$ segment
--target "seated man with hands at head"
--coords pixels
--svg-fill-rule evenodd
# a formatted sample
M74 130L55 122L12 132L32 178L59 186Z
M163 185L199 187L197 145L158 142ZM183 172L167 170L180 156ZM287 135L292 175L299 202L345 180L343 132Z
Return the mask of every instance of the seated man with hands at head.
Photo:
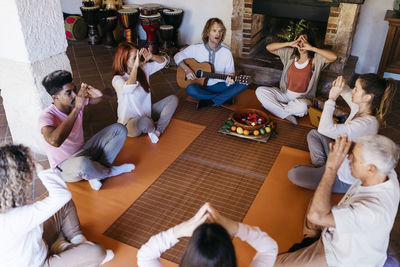
M112 166L112 163L121 149L125 141L127 135L127 131L125 127L119 123L115 123L105 128L96 134L85 143L83 131L83 111L86 105L98 103L103 95L101 91L89 85L82 83L78 91L72 80L72 76L70 72L63 70L59 70L51 73L44 78L42 83L46 90L53 99L54 102L47 108L43 110L39 118L39 129L43 139L43 143L51 168L55 168L59 170L64 180L68 182L76 182L83 179L88 180L91 186L95 190L99 190L102 185L101 180L106 178L124 173L129 172L136 167L132 164L125 164L118 166Z
M294 116L302 117L307 115L308 109L307 105L310 103L309 97L315 97L317 90L317 86L320 74L323 68L329 63L334 62L337 58L336 54L329 50L318 48L315 45L314 35L311 29L306 29L302 31L297 39L291 42L281 42L268 44L266 48L269 52L280 57L283 67L279 88L262 86L256 89L256 95L263 107L276 116L289 121L296 125L298 120Z
M258 227L254 227L233 221L223 216L208 203L206 202L192 218L152 237L140 249L137 255L139 267L158 267L162 266L158 259L161 254L179 242L179 238L184 237L191 237L185 251L179 266L185 267L198 266L221 267L236 267L236 257L231 238L238 237L252 246L257 252L250 266L253 267L273 267L278 250L277 243L270 237L266 233L261 231Z
M390 234L396 216L399 203L399 182L395 171L399 158L399 147L390 139L381 135L366 135L359 138L351 151L352 142L345 136L339 136L334 143L330 143L330 151L327 159L325 172L316 190L307 213L304 228L304 237L318 239L314 243L297 251L280 254L277 258L275 266L361 266L380 267L384 265L387 259L387 251ZM337 206L332 204L331 199L332 189L336 176L337 171L348 154L352 174L357 180L349 189Z
M205 25L202 34L202 42L192 45L177 53L174 57L176 64L184 70L188 80L193 80L197 79L194 72L184 61L185 59L192 58L199 62L207 62L211 64L215 73L220 74L235 75L234 61L230 48L222 43L225 37L226 29L222 21L218 18L210 18ZM248 87L247 85L236 82L228 75L225 81L216 79L208 79L206 86L201 86L197 84L191 84L187 86L186 91L189 96L199 100L196 109L213 105L219 106L225 103L233 104L233 98Z

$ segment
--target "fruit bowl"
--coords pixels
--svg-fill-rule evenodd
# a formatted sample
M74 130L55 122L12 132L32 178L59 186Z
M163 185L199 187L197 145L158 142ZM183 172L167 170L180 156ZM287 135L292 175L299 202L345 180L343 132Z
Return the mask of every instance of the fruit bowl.
M276 133L275 126L274 122L270 119L266 113L262 111L254 109L240 109L233 113L225 122L221 127L220 131L224 133L241 137L253 139L265 139L267 140L272 132Z
M235 126L237 127L241 127L246 130L254 130L262 128L265 128L267 123L271 120L270 119L266 113L262 111L255 109L242 109L235 111L235 112L232 116L232 122L233 120Z

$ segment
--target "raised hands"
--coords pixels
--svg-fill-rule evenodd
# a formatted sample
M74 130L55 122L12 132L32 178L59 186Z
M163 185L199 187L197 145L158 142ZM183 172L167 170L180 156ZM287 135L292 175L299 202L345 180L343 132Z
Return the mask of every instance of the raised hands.
M153 55L149 49L147 48L141 48L139 52L139 57L143 56L144 60L145 61L141 62L142 65L146 63L150 60L153 59Z
M348 139L347 135L342 135L344 136L339 136L337 137L335 142L330 143L330 152L329 152L326 164L326 169L329 169L335 172L337 172L337 171L346 157L351 147L352 143L353 142L349 139Z
M214 208L208 203L205 203L192 218L177 225L173 229L174 234L177 238L184 237L188 237L192 236L194 230L199 226L207 221L220 224L226 229L231 236L235 235L238 229L238 223L227 218L222 215Z
M313 49L313 48L309 43L306 38L306 35L300 35L297 39L293 41L288 43L289 46L301 50L301 51L306 50L308 51Z
M184 237L188 237L192 236L194 230L199 226L205 222L209 217L208 211L209 207L209 203L205 203L192 218L188 220L181 223L182 224L176 225L173 229L174 234L177 238Z
M235 236L238 230L239 225L238 222L236 222L230 219L225 217L219 213L216 209L209 204L209 210L208 210L210 217L210 221L214 223L217 223L223 226L231 236Z
M343 76L338 76L334 82L332 83L332 87L330 90L329 95L329 99L336 101L336 100L344 89L346 88L346 82Z

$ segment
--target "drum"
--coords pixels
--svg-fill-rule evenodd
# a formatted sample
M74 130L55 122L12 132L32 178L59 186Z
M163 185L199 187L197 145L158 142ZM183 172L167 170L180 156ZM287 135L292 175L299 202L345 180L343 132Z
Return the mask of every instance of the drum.
M136 4L125 4L127 5L122 5L122 9L130 9L132 8L140 10L138 9L140 9L140 5Z
M107 48L112 48L116 46L117 44L115 40L113 32L117 25L118 21L118 17L116 16L106 17L104 29L105 37L104 46Z
M82 17L80 16L68 16L64 21L66 37L69 40L78 41L82 40L86 38L88 33L88 28L86 23Z
M98 15L100 7L98 6L89 7L81 6L80 8L84 19L87 24L89 29L88 38L88 43L91 45L95 45L101 43L100 37L99 37L97 28L98 20Z
M175 47L178 47L178 29L180 26L182 22L183 17L183 13L184 13L182 9L163 9L162 13L165 24L172 25L174 28L174 36L172 41L172 45Z
M148 16L140 14L141 25L146 33L147 37L146 44L146 46L148 46L150 50L153 54L157 54L158 53L157 40L157 33L160 23L161 17L160 13L155 13L157 14Z
M139 10L136 8L124 8L119 10L118 11L119 17L122 27L123 25L126 41L127 41L131 42L137 45L137 40L136 27L138 22L139 14Z
M151 3L147 4L142 4L140 7L140 14L146 16L156 15L158 13L162 11L163 7L162 5Z
M171 25L161 25L159 29L160 35L161 38L164 43L163 46L164 49L168 49L171 45L174 35L174 27Z

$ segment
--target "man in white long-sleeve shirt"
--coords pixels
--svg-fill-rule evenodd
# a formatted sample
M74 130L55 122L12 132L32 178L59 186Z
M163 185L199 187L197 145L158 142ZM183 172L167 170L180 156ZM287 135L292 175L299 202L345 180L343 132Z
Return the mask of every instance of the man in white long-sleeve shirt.
M357 180L349 189L338 205L333 206L331 200L332 188L338 170L349 151L352 143L346 136L338 137L335 144L331 143L324 175L316 190L306 218L304 236L308 238L317 238L321 235L317 242L294 252L279 255L275 266L349 266L380 267L384 265L387 257L386 253L389 241L389 237L396 215L399 203L399 183L394 169L399 161L399 149L395 143L388 138L380 135L367 135L359 138L349 156L351 173Z

